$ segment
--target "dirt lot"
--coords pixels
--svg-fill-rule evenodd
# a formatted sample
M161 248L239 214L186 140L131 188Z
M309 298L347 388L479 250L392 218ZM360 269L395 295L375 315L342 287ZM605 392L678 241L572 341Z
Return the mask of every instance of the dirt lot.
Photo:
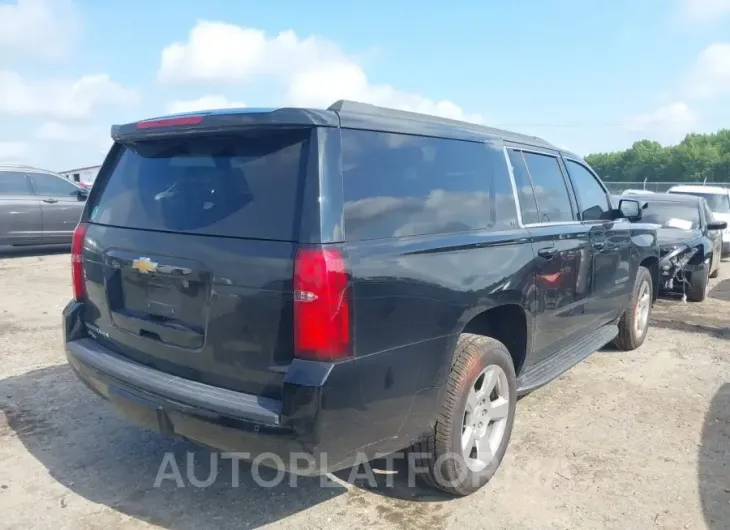
M24 255L18 252L0 258L0 528L137 528L154 526L166 528L231 528L271 526L281 528L419 528L435 526L453 528L730 528L730 279L730 263L724 262L720 280L713 281L711 298L704 304L684 304L676 300L661 300L655 308L649 340L638 352L601 351L546 387L520 401L512 443L499 474L485 489L466 499L448 500L424 488L410 489L395 476L395 489L346 483L348 473L338 473L330 487L322 488L318 479L300 479L297 489L285 483L269 490L255 485L242 467L239 487L233 487L231 461L217 462L218 479L208 488L198 488L186 481L181 489L171 479L153 487L165 453L171 451L181 468L189 451L195 455L193 470L204 479L210 452L183 441L172 440L120 421L108 407L75 379L66 365L61 346L60 312L71 292L68 254Z

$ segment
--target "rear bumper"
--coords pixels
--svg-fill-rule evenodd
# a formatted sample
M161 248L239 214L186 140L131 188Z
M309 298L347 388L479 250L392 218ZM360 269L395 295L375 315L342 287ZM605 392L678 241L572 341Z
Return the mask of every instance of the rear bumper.
M66 356L75 374L91 389L106 400L123 416L144 427L184 438L214 449L231 453L245 459L261 458L260 463L303 475L317 475L349 467L359 460L375 458L404 448L425 435L432 428L440 395L440 382L446 374L413 369L413 356L430 347L421 343L417 349L406 347L335 364L296 360L289 369L280 401L242 393L176 377L129 360L108 349L87 335L82 319L83 305L72 301L64 310L64 336Z

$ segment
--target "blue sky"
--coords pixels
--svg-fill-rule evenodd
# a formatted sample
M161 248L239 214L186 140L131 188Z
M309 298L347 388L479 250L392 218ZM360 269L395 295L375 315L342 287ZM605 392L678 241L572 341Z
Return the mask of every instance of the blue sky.
M412 0L355 2L275 0L265 1L198 0L116 1L84 0L0 0L0 160L28 163L58 170L99 163L110 145L109 125L176 111L221 106L324 106L342 97L484 123L538 135L581 154L625 148L637 139L650 138L666 144L678 142L688 132L707 132L730 126L730 0L551 0L416 2Z

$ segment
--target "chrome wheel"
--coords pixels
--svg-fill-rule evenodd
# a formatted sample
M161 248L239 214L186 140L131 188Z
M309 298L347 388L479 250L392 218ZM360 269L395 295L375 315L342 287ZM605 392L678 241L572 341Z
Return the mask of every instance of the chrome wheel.
M637 303L635 315L635 328L636 336L638 337L642 336L646 329L648 323L651 304L651 291L648 282L643 282L640 288L638 297L637 298Z
M491 365L483 370L472 385L469 392L463 417L461 441L462 455L468 467L473 471L478 472L484 469L493 459L503 439L506 429L510 406L507 375L501 367L496 365Z

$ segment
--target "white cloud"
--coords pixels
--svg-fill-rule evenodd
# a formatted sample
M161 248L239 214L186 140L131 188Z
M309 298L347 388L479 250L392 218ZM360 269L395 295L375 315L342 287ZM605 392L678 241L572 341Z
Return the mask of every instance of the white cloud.
M78 143L99 142L101 138L108 138L109 134L108 130L102 130L102 127L91 125L71 125L55 121L46 121L41 124L36 131L36 138L42 140L64 143Z
M0 141L0 163L22 163L26 162L30 155L30 149L28 144L24 142L10 141L12 142L4 142Z
M632 131L640 132L645 136L665 144L675 143L680 140L697 125L697 114L684 102L678 101L658 108L652 111L635 116L626 121L626 128Z
M18 0L14 3L0 3L0 57L7 57L19 55L47 58L55 58L63 56L72 48L80 29L80 21L73 4L71 0Z
M730 94L730 42L718 42L710 45L702 51L688 72L686 80L686 90L694 97L707 99Z
M233 101L228 99L224 96L218 95L206 95L197 99L191 100L178 100L170 102L166 107L167 112L173 114L198 111L227 108L240 108L248 106L244 103L239 101Z
M15 72L0 69L0 112L12 115L43 115L67 119L78 119L90 116L93 110L102 105L131 104L137 101L138 96L135 90L129 89L111 80L108 74L97 74L87 75L75 80L67 79L53 79L45 81L28 81Z
M158 77L161 82L204 82L233 83L247 82L259 78L273 78L284 86L284 103L301 106L325 107L339 99L351 99L404 110L408 110L481 123L484 118L477 114L467 114L451 100L433 100L418 94L401 91L389 85L371 83L363 69L356 60L348 56L333 42L314 36L301 39L292 31L286 31L270 37L263 31L220 22L200 21L190 31L187 41L174 43L163 49Z
M680 15L683 20L687 20L693 22L704 22L715 21L724 17L730 15L730 0L681 0L681 4Z

